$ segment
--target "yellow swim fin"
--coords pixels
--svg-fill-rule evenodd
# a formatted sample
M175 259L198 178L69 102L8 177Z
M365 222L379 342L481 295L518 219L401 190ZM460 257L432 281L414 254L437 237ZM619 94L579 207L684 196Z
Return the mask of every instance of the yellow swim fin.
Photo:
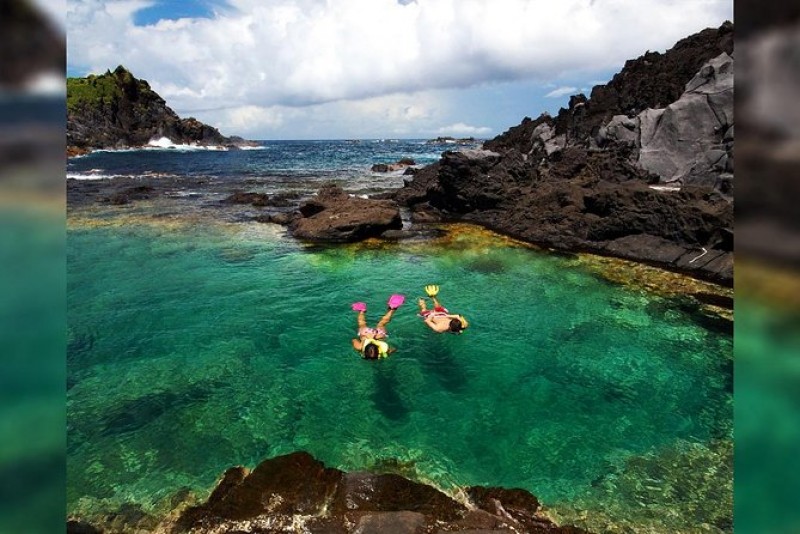
M430 297L434 297L438 294L439 290L439 286L437 285L427 285L426 287L425 285L425 290L426 294Z

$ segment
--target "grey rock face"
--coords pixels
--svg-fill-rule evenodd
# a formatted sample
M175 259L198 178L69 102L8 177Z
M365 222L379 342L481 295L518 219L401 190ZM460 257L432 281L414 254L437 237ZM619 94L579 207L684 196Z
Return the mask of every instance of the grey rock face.
M601 131L607 139L635 144L638 149L637 163L643 168L660 176L661 182L685 185L703 185L719 187L721 174L733 168L733 59L725 52L705 64L693 79L686 84L686 90L680 99L663 109L646 109L634 119L623 116L615 116Z

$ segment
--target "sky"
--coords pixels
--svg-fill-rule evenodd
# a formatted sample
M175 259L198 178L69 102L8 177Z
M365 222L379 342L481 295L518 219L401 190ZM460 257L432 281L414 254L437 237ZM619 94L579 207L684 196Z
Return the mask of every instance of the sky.
M138 78L147 80L181 118L192 116L219 129L223 134L255 139L430 138L440 136L492 138L528 117L565 108L571 94L589 93L593 85L607 82L624 64L648 51L665 51L683 37L733 18L733 0L67 0L62 22L67 32L67 72L70 77L101 73L123 65ZM52 5L60 0L38 0Z

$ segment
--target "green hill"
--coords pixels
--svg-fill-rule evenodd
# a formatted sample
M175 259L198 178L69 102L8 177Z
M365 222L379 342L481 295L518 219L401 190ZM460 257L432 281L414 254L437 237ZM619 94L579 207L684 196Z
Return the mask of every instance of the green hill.
M176 144L229 145L235 142L221 134L217 129L202 123L193 118L181 119L149 85L146 81L137 79L122 65L101 75L92 75L82 78L67 78L67 144L69 148L81 150L133 147L147 145L150 140L166 137Z

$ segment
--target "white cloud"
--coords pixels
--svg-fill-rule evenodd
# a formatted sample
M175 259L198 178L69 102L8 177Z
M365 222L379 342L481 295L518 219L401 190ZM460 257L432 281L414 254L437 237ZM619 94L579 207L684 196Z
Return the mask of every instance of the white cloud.
M563 86L548 92L545 96L544 94L545 98L556 98L568 95L576 94L579 88L571 86Z
M146 81L181 115L192 114L230 134L272 136L306 120L329 136L382 136L437 132L442 124L472 128L468 123L487 124L493 114L477 109L497 102L467 102L470 107L455 108L442 94L464 88L482 88L520 82L544 86L550 82L593 78L616 70L628 59L637 57L647 50L665 50L681 38L732 17L731 0L664 1L660 0L563 0L555 3L542 0L336 0L229 0L209 18L166 20L145 27L133 24L136 13L156 0L71 0L67 2L68 64L71 73L102 72L121 64ZM453 135L484 135L479 131L449 132ZM538 113L542 108L525 108L518 115ZM490 124L495 129L505 129L509 124ZM533 106L533 94L524 105ZM296 135L306 135L302 125ZM37 0L55 4L59 0Z
M422 130L431 132L435 130L435 124L440 124L450 106L442 96L432 91L410 95L393 95L357 100L346 100L300 107L280 106L265 107L250 105L240 107L192 111L192 115L204 122L215 125L226 135L234 134L249 138L284 138L288 136L298 138L372 138L390 135L400 137L417 136Z
M489 134L492 130L488 127L478 127L472 126L462 123L457 123L452 125L439 128L436 131L437 134L447 136L479 136Z
M275 129L281 126L284 122L284 114L280 107L275 107L267 108L251 105L222 110L221 116L215 123L219 124L221 128L233 132L241 132L249 135L255 132Z
M282 0L266 3L259 0L229 0L230 8L219 11L214 18L181 19L138 28L132 23L135 12L151 4L148 0L71 0L67 8L68 58L71 67L81 66L98 73L122 63L136 75L149 80L175 108L305 105L441 88L465 87L492 81L523 79L549 80L564 73L609 68L648 49L661 51L685 36L707 26L716 26L732 14L729 0L666 2L659 0L607 0L592 4L583 0L545 2L538 0L508 0L492 3L481 0L420 0L404 3L393 0Z

